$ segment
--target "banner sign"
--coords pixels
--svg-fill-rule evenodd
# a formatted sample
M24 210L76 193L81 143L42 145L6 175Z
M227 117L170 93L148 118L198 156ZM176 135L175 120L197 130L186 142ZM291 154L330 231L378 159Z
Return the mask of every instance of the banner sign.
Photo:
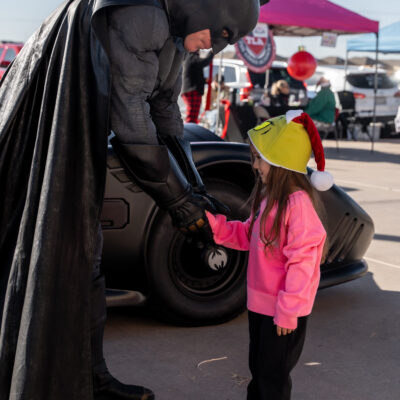
M337 39L337 34L334 33L324 32L322 36L321 42L321 46L330 47L336 47Z
M272 32L265 23L258 23L252 33L239 40L235 45L236 51L239 57L251 71L259 73L265 72L271 65L276 55L276 48Z

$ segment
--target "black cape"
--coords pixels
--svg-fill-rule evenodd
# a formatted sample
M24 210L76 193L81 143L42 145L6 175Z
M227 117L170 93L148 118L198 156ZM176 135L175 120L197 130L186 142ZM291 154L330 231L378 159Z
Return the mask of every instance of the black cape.
M90 331L90 289L96 239L105 182L110 76L106 53L106 8L111 6L147 4L156 0L113 1L109 0L77 0L64 2L43 24L27 43L6 73L0 87L0 376L0 399L41 400L88 400L93 398L92 387Z

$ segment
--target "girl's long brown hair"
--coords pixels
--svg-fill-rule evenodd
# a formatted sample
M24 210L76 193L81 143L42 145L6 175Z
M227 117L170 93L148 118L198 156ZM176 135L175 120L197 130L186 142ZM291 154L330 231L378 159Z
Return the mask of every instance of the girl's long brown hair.
M313 188L306 175L271 165L265 185L261 180L260 176L257 175L256 183L250 198L252 205L252 218L248 235L250 240L251 233L260 208L261 203L264 199L268 200L266 206L261 216L260 225L260 237L265 245L266 250L271 249L278 240L280 236L280 231L285 212L287 207L290 194L298 190L303 190L308 194L315 209L321 220L324 221L324 209L315 189ZM275 204L277 205L277 212L270 232L265 233L265 225L266 219ZM328 244L326 239L323 254L323 263L328 249Z

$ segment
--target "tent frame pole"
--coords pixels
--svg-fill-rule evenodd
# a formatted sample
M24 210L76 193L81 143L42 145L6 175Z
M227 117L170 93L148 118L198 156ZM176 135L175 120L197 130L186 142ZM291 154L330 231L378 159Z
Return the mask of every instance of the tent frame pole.
M377 100L378 78L378 74L379 52L379 31L375 33L376 39L375 58L375 62L374 85L374 91L373 106L372 125L371 129L372 135L367 132L371 142L371 152L374 152L374 135L376 127L376 114ZM346 50L345 73L345 77L344 90L345 90L348 62L348 55L350 50Z
M269 80L270 72L270 68L269 68L266 70L265 77L264 92L267 93L268 93Z
M344 70L344 76L343 91L347 90L346 89L347 76L348 66L348 62L349 50L347 50L346 53L345 63Z
M376 127L376 111L378 80L378 68L379 46L379 32L375 32L376 38L376 47L375 62L375 66L374 87L374 96L373 113L372 128L371 147L371 152L375 151L374 150L374 135Z
M220 121L220 117L219 113L220 107L221 89L220 86L221 78L223 74L222 72L223 64L223 52L221 51L219 60L219 64L217 89L217 110L216 121L215 132L213 132L219 136L218 133L218 126ZM227 121L224 122L227 123Z

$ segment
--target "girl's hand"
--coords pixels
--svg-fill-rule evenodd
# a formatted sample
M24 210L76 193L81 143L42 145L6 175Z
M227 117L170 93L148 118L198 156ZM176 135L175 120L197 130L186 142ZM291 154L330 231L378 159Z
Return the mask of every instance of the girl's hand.
M277 334L278 336L285 335L283 336L290 334L294 331L293 329L289 329L278 326L277 327Z

